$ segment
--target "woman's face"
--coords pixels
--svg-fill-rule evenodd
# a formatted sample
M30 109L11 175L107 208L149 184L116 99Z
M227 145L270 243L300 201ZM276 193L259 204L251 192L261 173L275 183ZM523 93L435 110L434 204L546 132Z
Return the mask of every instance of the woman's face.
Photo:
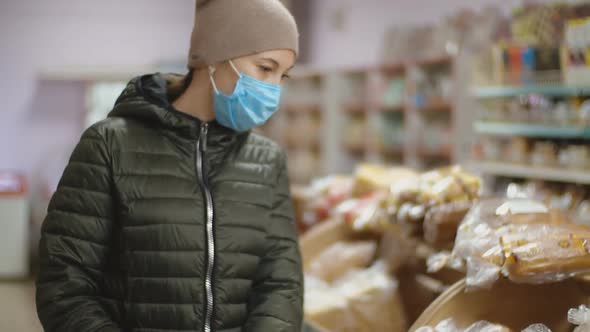
M280 85L288 78L289 72L294 65L295 61L295 55L293 51L280 49L267 51L234 59L232 61L238 71L264 82ZM234 71L228 61L215 66L216 70L214 74L214 78L218 89L223 93L227 95L231 95L235 87L238 77L237 73Z

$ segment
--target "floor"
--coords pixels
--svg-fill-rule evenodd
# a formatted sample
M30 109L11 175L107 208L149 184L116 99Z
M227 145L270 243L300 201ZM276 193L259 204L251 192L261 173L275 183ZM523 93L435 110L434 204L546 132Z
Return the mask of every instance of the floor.
M32 280L22 281L0 282L0 332L41 332L43 331L38 319L36 312L34 296L34 284Z

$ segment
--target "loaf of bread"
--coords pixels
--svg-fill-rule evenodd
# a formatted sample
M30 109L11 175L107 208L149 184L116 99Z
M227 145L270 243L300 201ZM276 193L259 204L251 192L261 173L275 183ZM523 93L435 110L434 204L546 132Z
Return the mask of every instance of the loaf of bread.
M590 272L590 245L589 238L581 238L576 234L565 231L561 232L556 230L556 233L542 237L531 239L524 237L518 238L511 235L512 239L502 238L503 248L505 257L504 270L510 279L516 281L543 281L547 276L551 276L551 279L558 279L567 277L572 273Z

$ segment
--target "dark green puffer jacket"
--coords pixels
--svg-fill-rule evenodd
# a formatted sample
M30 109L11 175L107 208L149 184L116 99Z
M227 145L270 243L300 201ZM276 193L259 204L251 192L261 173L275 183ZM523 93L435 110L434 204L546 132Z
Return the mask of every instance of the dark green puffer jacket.
M87 129L74 151L49 206L48 214L43 224L40 246L40 273L37 280L37 311L46 332L142 331L147 332L215 331L299 332L302 320L303 284L300 257L290 198L285 156L281 149L269 140L252 133L238 134L215 123L205 124L171 108L166 75L144 75L130 82L107 119Z

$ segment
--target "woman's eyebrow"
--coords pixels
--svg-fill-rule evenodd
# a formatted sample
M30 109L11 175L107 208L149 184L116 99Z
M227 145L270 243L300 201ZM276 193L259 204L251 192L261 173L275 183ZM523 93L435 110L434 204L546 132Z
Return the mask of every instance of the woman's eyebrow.
M274 66L279 67L280 67L280 66L279 62L274 59L270 58L268 58L264 57L266 58L261 58L261 60L268 61L272 63L273 63Z

